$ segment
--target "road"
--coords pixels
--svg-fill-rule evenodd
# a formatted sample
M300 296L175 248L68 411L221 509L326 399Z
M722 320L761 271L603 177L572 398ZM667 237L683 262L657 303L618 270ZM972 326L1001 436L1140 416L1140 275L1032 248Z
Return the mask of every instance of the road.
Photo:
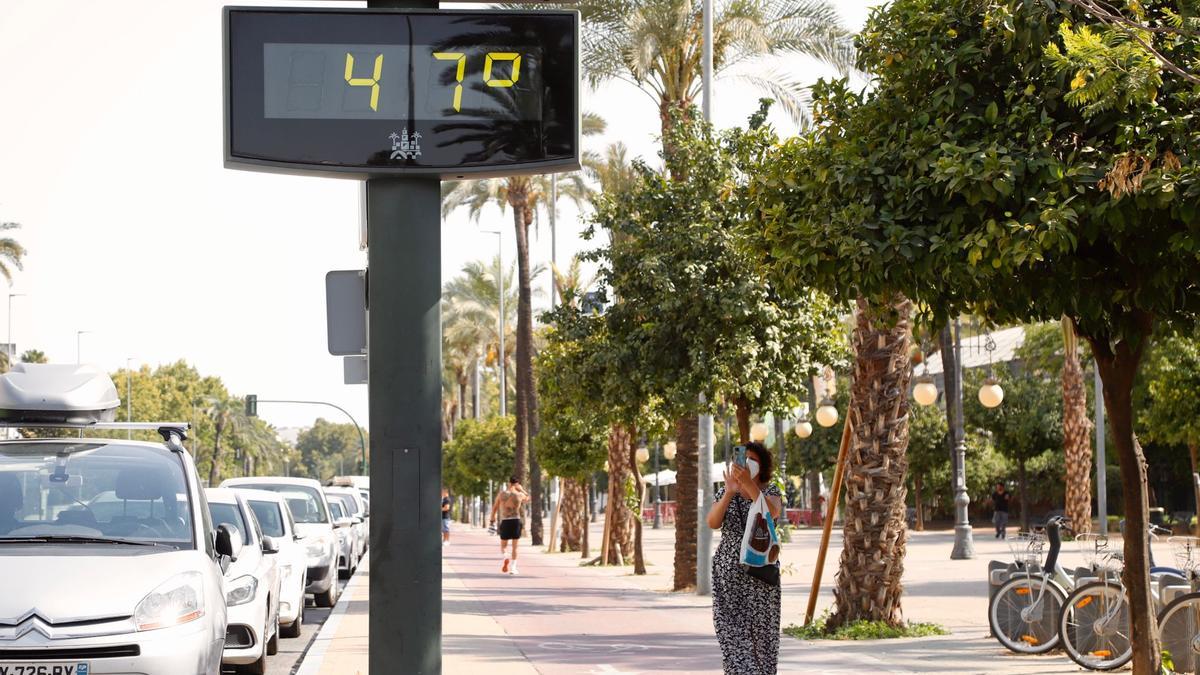
M279 652L274 656L268 657L268 675L290 675L295 672L302 658L330 613L331 609L317 608L309 598L304 615L304 623L300 637L291 639L281 638L279 642ZM232 675L240 671L230 667L221 670L223 675ZM344 589L346 581L339 581L340 586Z

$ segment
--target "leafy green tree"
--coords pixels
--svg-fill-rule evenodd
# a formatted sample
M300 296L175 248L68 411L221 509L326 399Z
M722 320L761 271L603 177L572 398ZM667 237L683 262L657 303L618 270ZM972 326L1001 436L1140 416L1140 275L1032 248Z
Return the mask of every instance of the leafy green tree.
M950 460L947 450L946 439L948 431L947 419L943 410L936 405L927 406L917 405L909 407L909 441L907 451L909 467L909 479L914 491L914 503L916 510L916 530L920 531L924 530L924 521L928 515L925 511L925 498L928 494L923 490L933 477L948 477ZM949 482L939 483L948 486Z
M1156 346L1146 368L1145 375L1149 391L1148 405L1141 409L1140 421L1148 438L1152 442L1187 446L1192 474L1200 472L1200 463L1197 456L1200 451L1200 341L1193 335L1176 335L1168 338ZM1200 488L1196 488L1192 480L1195 492L1197 509L1200 509Z
M300 432L297 438L296 447L299 457L299 465L295 473L320 480L326 480L346 471L346 467L355 467L359 465L362 448L357 427L351 423L333 423L319 417L311 427ZM370 439L366 438L368 453Z
M609 359L605 371L611 384L603 389L605 399L625 412L618 419L636 419L647 405L663 418L676 420L678 491L691 495L697 485L696 415L701 394L713 405L724 400L736 409L740 439L748 441L752 413L789 410L797 404L805 382L825 364L844 364L846 343L834 304L821 294L802 291L784 295L758 273L753 258L737 246L736 225L759 216L743 195L750 167L775 138L764 123L766 104L752 119L752 129L718 133L694 116L681 115L668 129L665 176L640 165L638 179L630 190L601 198L593 223L610 233L611 246L598 252L602 281L615 300L603 316ZM675 578L676 590L695 585L695 503L682 499L677 512Z
M44 352L36 349L30 349L23 352L20 358L21 362L26 363L43 364L49 362Z
M502 417L497 416L476 420L463 420L453 441L449 444L460 474L473 482L472 494L486 494L486 486L489 480L498 485L506 484L512 473L512 464L515 447L515 419L511 416Z
M1152 101L1136 98L1107 110L1088 109L1083 101L1066 98L1076 76L1046 53L1045 45L1060 42L1059 25L1085 19L1072 5L1002 1L982 7L966 0L898 0L874 11L859 39L860 67L874 76L871 90L854 94L842 83L823 83L814 90L819 128L788 144L761 176L762 207L770 215L758 245L782 281L814 285L844 298L859 294L882 298L901 292L942 318L968 310L999 324L1071 318L1079 335L1090 343L1102 376L1106 406L1121 469L1127 527L1124 580L1129 591L1135 673L1157 673L1159 658L1149 583L1146 537L1148 510L1144 457L1134 437L1131 393L1142 356L1156 321L1192 325L1200 304L1196 225L1200 220L1196 158L1188 154L1200 136L1194 87L1176 78L1164 78Z

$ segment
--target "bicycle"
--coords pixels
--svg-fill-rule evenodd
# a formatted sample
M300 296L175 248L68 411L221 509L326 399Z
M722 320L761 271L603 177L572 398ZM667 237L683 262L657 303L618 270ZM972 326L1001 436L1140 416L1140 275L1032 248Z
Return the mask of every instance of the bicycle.
M992 632L1000 643L1013 652L1024 654L1042 654L1054 649L1060 641L1059 618L1067 598L1067 590L1075 588L1075 581L1062 567L1059 561L1062 541L1061 531L1069 521L1057 515L1046 522L1044 536L1037 533L1020 533L1010 544L1016 562L1008 567L1008 578L1000 586L989 602L988 617ZM1044 563L1040 555L1049 543Z
M1081 553L1095 579L1078 584L1067 597L1060 617L1059 632L1064 650L1070 659L1080 666L1088 669L1105 671L1120 668L1132 659L1132 648L1129 607L1120 577L1124 557L1118 552L1109 550L1107 538L1102 535L1082 534L1077 537Z
M1200 569L1200 539L1193 537L1173 537L1168 540L1174 549L1177 566L1183 571L1185 586L1160 586L1160 596L1165 602L1168 594L1184 591L1166 603L1159 614L1158 621L1162 644L1163 666L1170 673L1200 673Z

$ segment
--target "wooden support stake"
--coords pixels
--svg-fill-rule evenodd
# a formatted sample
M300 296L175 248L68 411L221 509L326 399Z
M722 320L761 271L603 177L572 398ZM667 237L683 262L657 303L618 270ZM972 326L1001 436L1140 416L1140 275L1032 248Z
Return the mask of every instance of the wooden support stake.
M851 412L848 408L841 439L831 493L827 508L827 513L823 526L823 531L814 572L813 580L806 612L804 626L810 625L815 612L828 547L836 508L840 498L848 449L852 435Z
M554 510L552 512L547 548L546 553L555 553L555 543L557 532L557 526L562 500L561 490L558 497L560 498L555 502Z

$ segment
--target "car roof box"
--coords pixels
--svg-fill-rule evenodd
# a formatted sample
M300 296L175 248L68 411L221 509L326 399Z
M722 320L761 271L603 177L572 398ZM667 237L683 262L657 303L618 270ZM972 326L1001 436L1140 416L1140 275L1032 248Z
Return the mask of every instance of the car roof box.
M33 364L19 363L14 365L11 371L0 376L0 420L9 426L21 424L40 425L58 424L83 425L113 421L120 402L116 387L108 374L93 366L78 364Z

